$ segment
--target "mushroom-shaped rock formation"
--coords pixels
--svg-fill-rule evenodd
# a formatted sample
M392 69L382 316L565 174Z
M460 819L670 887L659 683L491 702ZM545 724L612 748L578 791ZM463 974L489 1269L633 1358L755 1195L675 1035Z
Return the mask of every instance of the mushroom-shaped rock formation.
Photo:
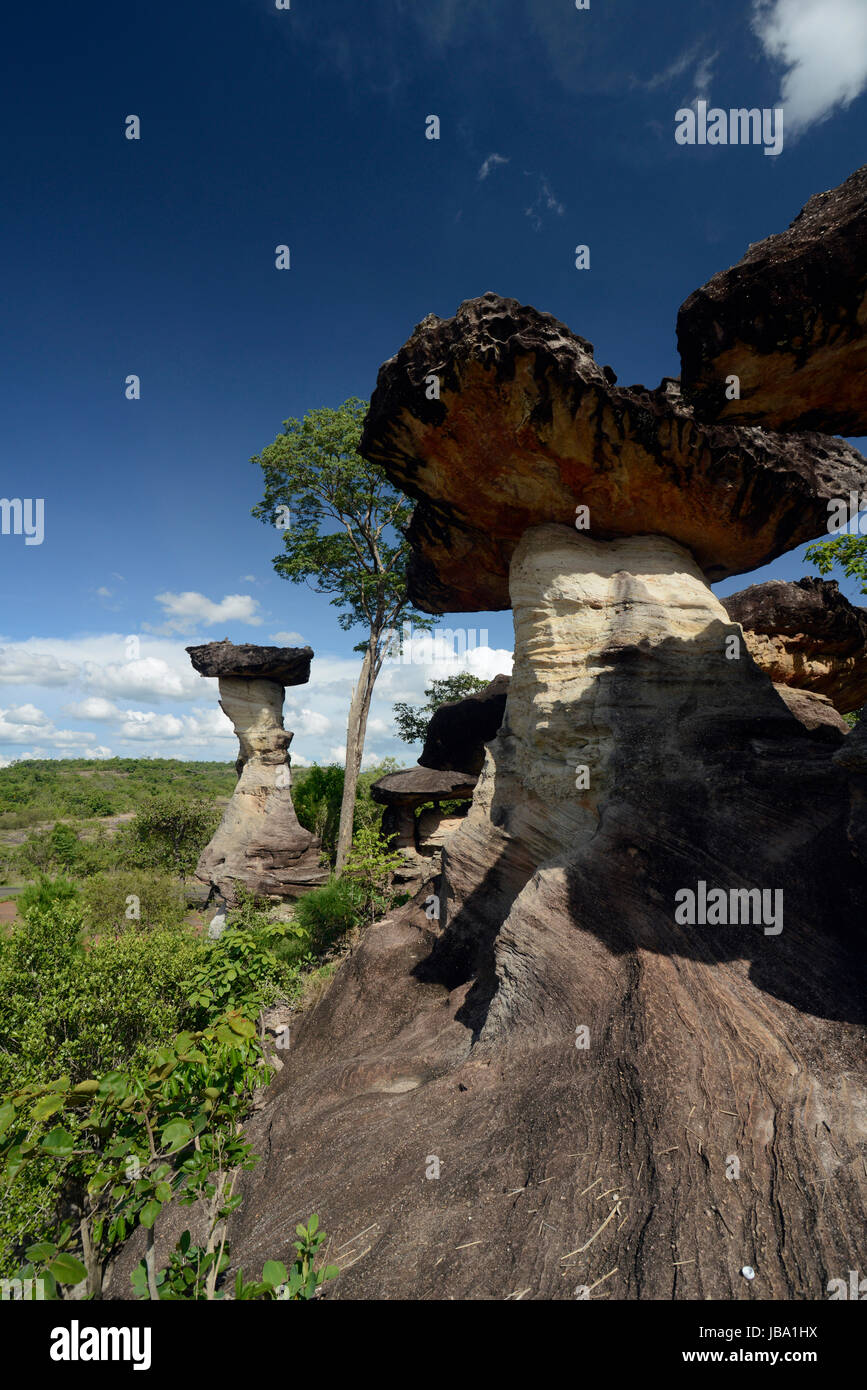
M747 645L756 663L777 683L826 697L841 714L857 710L867 703L867 610L852 605L835 582L806 577L794 582L773 580L747 588L722 600L729 617L743 627Z
M409 573L412 600L429 612L494 610L509 607L509 558L528 526L556 522L579 527L598 540L641 534L662 534L688 547L711 582L758 566L827 529L827 502L867 484L867 462L845 441L816 434L777 436L756 428L700 425L671 379L655 390L617 387L613 371L594 362L592 345L550 315L491 294L463 303L453 319L425 318L399 353L381 368L362 438L361 453L383 466L393 482L418 501L410 527L413 555ZM431 376L438 379L439 399L429 399Z
M863 166L836 189L812 196L788 230L752 245L738 265L716 275L687 299L679 311L677 327L684 393L702 419L758 424L777 430L815 429L854 436L867 434L867 166ZM730 377L738 377L740 398L731 398Z
M488 747L468 816L443 846L438 919L428 920L421 896L369 930L300 1029L249 1135L264 1160L241 1181L246 1198L231 1229L233 1260L257 1267L314 1188L338 1246L368 1228L370 1249L344 1272L331 1297L506 1297L526 1288L537 1298L566 1298L603 1280L612 1299L744 1298L743 1266L753 1265L762 1298L825 1298L828 1270L855 1268L860 1260L865 1014L860 916L867 876L858 855L863 765L834 761L852 740L816 738L792 713L746 650L741 630L709 588L706 576L775 551L824 526L823 489L856 464L824 442L783 444L761 431L702 432L673 396L615 392L582 343L549 318L489 298L465 307L449 325L429 319L382 373L365 447L418 496L416 593L463 610L510 603L515 617L515 661L502 725ZM596 517L592 537L565 523L582 500ZM436 1184L422 1181L426 1152L448 1155ZM424 406L424 374L441 375L441 401ZM598 535L600 515L615 535Z
M499 675L484 689L439 706L434 712L428 726L423 750L417 762L423 767L452 771L464 771L477 776L484 764L485 746L497 733L502 723L509 686L509 676Z
M405 866L398 874L398 880L407 881L432 872L431 857L441 849L444 838L459 825L460 817L442 813L439 803L443 801L470 801L476 784L477 774L436 770L417 765L385 776L371 786L372 799L386 806L381 828L393 849L403 851ZM417 816L418 808L434 802L434 808Z
M289 748L293 735L283 728L282 712L285 686L307 683L313 654L311 648L258 647L224 642L186 648L194 667L202 676L219 677L220 706L232 722L241 747L236 766L240 777L217 830L199 860L195 874L231 906L237 902L237 884L260 896L294 897L327 881L327 871L321 864L319 841L299 824L292 801Z

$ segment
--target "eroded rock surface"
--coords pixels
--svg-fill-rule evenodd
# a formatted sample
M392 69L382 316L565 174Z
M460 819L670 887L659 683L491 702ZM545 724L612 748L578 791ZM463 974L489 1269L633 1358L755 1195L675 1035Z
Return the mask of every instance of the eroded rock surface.
M289 748L293 735L283 728L284 680L295 685L308 680L312 649L236 647L226 642L188 649L194 667L204 675L219 675L220 706L231 721L239 740L238 781L216 833L200 857L196 873L230 907L238 902L238 885L259 896L295 897L327 881L327 869L322 865L319 840L299 824L292 800Z
M677 315L684 392L702 419L759 424L774 430L818 430L853 436L867 435L867 166L862 167L836 189L812 196L788 230L752 245L738 265L718 274L686 300ZM740 379L740 399L726 399L726 382L732 374Z
M504 609L509 606L508 569L514 549L527 527L551 522L574 525L578 506L589 508L589 532L595 538L661 533L687 546L711 581L753 569L827 529L827 502L867 485L867 461L845 441L816 434L778 436L757 428L700 425L670 379L655 390L617 387L613 371L594 362L592 346L552 316L492 294L462 303L453 319L425 318L398 354L381 367L360 447L365 456L383 466L393 482L418 501L409 530L414 552L409 574L411 597L423 610L434 612ZM427 399L429 377L439 378L439 399Z
M774 682L826 696L842 714L860 709L867 701L867 611L850 603L839 591L837 582L808 577L792 582L774 580L748 588L721 600L730 618L742 625L750 652L758 665Z
M746 652L728 661L725 639L739 633L686 550L656 536L600 544L561 526L542 526L524 536L511 561L517 656L503 726L490 745L470 815L444 847L441 921L428 920L420 899L369 931L302 1028L250 1134L264 1161L244 1179L245 1201L233 1223L233 1259L251 1267L289 1252L295 1223L316 1209L348 1266L328 1298L573 1298L577 1285L616 1298L823 1298L827 1279L858 1264L867 1108L863 1071L864 1007L859 921L865 874L847 842L850 773L834 764L834 747L808 734ZM712 888L753 890L784 891L778 933L753 924L683 925L674 920L677 893ZM758 1271L752 1286L739 1273L746 1263ZM581 766L589 769L589 786L575 787Z

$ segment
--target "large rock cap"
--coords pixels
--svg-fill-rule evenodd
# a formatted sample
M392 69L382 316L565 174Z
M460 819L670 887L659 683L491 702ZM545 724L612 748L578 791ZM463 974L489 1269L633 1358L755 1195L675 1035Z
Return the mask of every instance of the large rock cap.
M777 430L816 429L853 436L867 434L867 166L862 167L836 189L812 196L788 230L752 245L738 265L716 275L686 300L677 317L684 392L702 419L760 423ZM733 374L740 378L740 400L726 399L726 378Z
M238 677L256 679L269 679L285 686L297 685L309 682L311 662L315 653L309 646L294 648L246 644L236 645L227 640L186 648L193 666L197 672L206 677Z
M771 581L750 587L722 600L729 617L742 625L753 660L777 683L826 696L842 714L859 709L867 702L867 609L854 606L840 591L836 582L807 576L795 582Z
M655 390L617 387L614 372L595 363L592 346L550 315L490 293L461 305L454 319L425 318L399 353L381 367L364 431L360 452L383 467L393 482L418 501L409 530L414 552L409 572L410 594L420 608L433 612L507 609L510 554L528 527L547 523L575 524L578 505L589 507L588 534L599 540L646 533L668 536L689 548L711 581L754 568L827 529L827 502L867 483L867 461L844 441L812 433L780 438L760 429L700 425L681 398L678 383L668 380ZM438 379L439 399L429 399L431 376Z

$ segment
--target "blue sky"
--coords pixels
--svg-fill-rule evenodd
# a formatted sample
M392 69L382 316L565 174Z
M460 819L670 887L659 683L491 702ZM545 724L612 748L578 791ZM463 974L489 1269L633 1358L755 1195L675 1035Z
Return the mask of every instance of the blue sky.
M288 693L287 718L298 763L340 757L356 656L327 601L272 574L280 537L249 515L261 492L250 457L273 438L285 417L371 393L380 363L395 352L426 313L452 315L460 301L491 289L552 312L590 340L624 385L677 374L675 312L686 295L764 236L785 227L811 194L836 185L866 160L867 0L676 0L593 0L587 12L564 0L300 0L279 11L272 1L49 4L13 8L5 20L6 74L0 92L3 125L0 493L45 500L45 542L0 535L0 762L27 755L234 756L214 686L192 673L183 646L201 640L309 642L317 652L310 685ZM681 147L674 142L675 112L702 97L721 107L785 105L786 142L777 159L754 147ZM368 737L368 758L415 756L392 736L391 701L419 698L428 678L453 668L413 665L384 672ZM510 668L511 616L450 615L483 633L470 666L485 676ZM724 594L771 575L792 579L806 572L799 550L760 573L717 586ZM576 244L591 245L591 271L574 269ZM291 246L292 270L275 269L276 245ZM141 377L141 400L124 399L127 375ZM141 140L125 139L127 115L141 117ZM425 139L427 115L440 116L441 140Z

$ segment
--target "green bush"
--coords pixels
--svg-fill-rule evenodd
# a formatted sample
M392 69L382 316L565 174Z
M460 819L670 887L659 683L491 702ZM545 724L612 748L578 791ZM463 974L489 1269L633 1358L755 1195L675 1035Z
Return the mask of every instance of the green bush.
M309 942L311 952L315 955L323 954L342 936L359 924L363 914L363 894L352 880L344 877L331 876L327 884L308 893L299 899L295 909L295 922L304 932Z
M234 922L230 914L225 932L217 940L204 940L189 983L189 1001L198 1011L194 1017L198 1027L206 1026L217 1014L229 1007L243 1009L250 1017L279 998L290 998L299 991L299 967L308 960L309 946L306 934L296 923L273 923L266 920L251 921L252 911L247 910L248 925Z
M89 932L96 934L123 932L132 929L147 931L177 929L185 922L187 909L184 891L168 875L140 869L97 874L85 880L82 886L81 897L84 922Z
M79 890L74 881L61 876L53 878L41 874L36 882L28 886L18 895L16 900L19 916L24 917L33 909L48 910L57 904L78 902Z
M172 789L147 798L141 805L124 838L130 861L133 866L167 872L183 878L194 872L199 856L214 834L220 819L220 810L211 803Z
M76 1081L96 1072L108 1071L144 1056L147 1050L184 1027L193 1013L188 1001L188 982L201 947L195 937L176 930L109 934L85 947L82 903L69 899L49 906L30 906L9 937L0 944L0 1089L27 1081L46 1080L66 1074Z

